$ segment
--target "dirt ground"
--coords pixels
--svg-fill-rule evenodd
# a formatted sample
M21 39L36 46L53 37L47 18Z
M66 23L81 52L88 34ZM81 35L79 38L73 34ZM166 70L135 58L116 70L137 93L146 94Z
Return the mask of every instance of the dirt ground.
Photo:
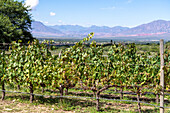
M6 101L0 101L0 113L16 113L14 112L21 113L74 113L74 110L73 112L71 111L55 110L51 105L50 107L43 105L34 105L23 103L16 102L15 100L11 101L10 101L4 100Z
M56 110L54 106L47 106L42 104L38 105L36 105L25 103L21 103L14 100L13 101L3 100L5 101L0 101L0 113L16 113L14 112L21 113L75 113L75 111L68 111L60 110ZM122 109L126 111L128 111L132 109L135 109L133 108L137 105L131 104L115 103L108 103L102 108L107 108L111 107L115 109ZM142 106L142 108L149 109L153 109L153 107L146 106Z

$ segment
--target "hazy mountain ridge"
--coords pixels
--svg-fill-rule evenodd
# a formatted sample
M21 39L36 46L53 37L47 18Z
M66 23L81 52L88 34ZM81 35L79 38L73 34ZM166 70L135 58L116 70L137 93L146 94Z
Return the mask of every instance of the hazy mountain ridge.
M162 33L169 33L170 31L170 21L158 20L156 21L154 21L150 23L140 25L136 27L130 29L126 31L122 32L122 34L127 35L132 34L130 35L135 34L147 34Z
M46 26L42 23L37 21L33 22L32 27L33 28L32 32L34 36L40 36L38 37L44 36L63 37L80 37L85 36L91 32L95 32L95 37L101 38L102 37L117 37L124 36L122 37L137 36L144 36L161 35L165 35L165 36L170 34L170 21L161 20L158 20L145 24L140 25L132 28L117 26L113 27L103 26L98 26L94 25L90 27L85 27L78 25L60 25L50 26Z
M63 33L59 30L54 29L44 25L44 24L38 21L36 21L32 23L32 32L34 36L62 36L65 34Z

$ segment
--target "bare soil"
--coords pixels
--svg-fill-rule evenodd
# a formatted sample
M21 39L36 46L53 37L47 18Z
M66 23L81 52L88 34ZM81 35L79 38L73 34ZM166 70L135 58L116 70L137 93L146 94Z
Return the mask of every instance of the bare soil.
M74 113L74 111L69 111L59 110L55 110L53 107L53 106L48 107L50 106L40 105L34 105L23 103L16 102L15 100L11 101L3 100L5 101L0 101L0 113L16 113L14 112L21 113Z

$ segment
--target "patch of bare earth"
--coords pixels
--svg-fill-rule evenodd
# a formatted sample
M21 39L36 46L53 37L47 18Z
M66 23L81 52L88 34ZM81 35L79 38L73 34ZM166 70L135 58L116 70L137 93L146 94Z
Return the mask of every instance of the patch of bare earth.
M126 111L135 110L133 109L137 108L137 104L131 104L117 103L107 103L104 108L108 108L108 107L116 109L121 109ZM143 110L146 109L154 109L154 107L148 106L141 106Z
M21 113L75 113L72 111L56 110L55 110L53 106L49 107L50 106L40 105L42 104L38 105L33 105L24 103L20 103L13 100L14 101L10 101L4 100L6 101L0 101L0 113L16 113L14 112Z

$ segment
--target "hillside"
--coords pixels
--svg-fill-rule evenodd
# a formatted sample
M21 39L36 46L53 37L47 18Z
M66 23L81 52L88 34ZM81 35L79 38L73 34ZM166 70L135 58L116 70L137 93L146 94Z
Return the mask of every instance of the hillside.
M33 27L32 32L34 36L62 36L65 34L60 31L49 27L44 25L44 24L38 21L36 21L32 23L32 29Z
M87 35L87 34L91 32L95 32L95 37L99 38L106 37L127 37L146 36L157 36L155 37L164 36L169 36L170 32L170 21L161 20L157 20L152 22L144 24L131 28L119 26L112 27L104 26L98 26L94 25L90 27L85 27L78 25L63 25L47 26L42 23L38 21L34 21L32 25L33 30L32 31L32 32L34 36L43 37L43 36L50 37L83 37Z

